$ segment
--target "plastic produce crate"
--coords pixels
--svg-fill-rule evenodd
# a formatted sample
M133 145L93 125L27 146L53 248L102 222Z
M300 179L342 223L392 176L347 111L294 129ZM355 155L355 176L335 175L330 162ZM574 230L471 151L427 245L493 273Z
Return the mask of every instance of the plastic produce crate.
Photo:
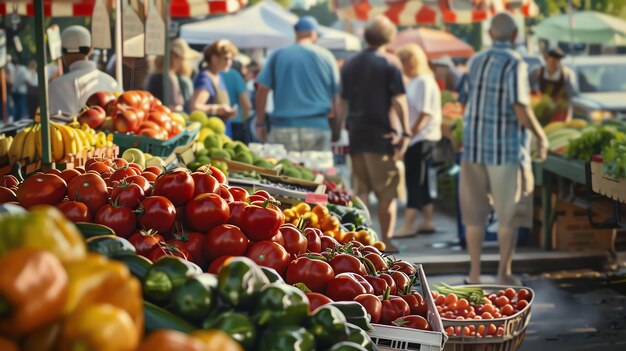
M523 341L526 329L531 317L531 306L535 296L535 292L531 288L520 286L480 285L466 285L463 287L478 287L483 289L487 293L503 290L510 287L515 289L516 291L523 288L527 290L531 293L531 298L527 306L516 314L512 316L495 319L483 320L460 320L442 319L444 328L451 326L461 328L461 335L450 335L444 351L512 351L517 350ZM490 324L504 327L504 334L500 336L494 335L495 336L473 335L467 335L463 332L464 327L475 326L476 331L482 324L486 331Z
M136 148L144 152L160 157L167 157L172 154L177 147L186 145L195 140L199 132L199 128L197 128L190 130L186 128L179 134L167 140L161 140L137 135L114 132L114 143L120 147L120 153L130 148Z
M408 328L377 324L372 324L374 330L369 335L380 351L392 350L442 351L448 338L444 331L443 323L438 313L421 264L416 266L418 279L415 283L420 285L417 290L421 293L428 307L428 314L427 319L433 331L426 331Z

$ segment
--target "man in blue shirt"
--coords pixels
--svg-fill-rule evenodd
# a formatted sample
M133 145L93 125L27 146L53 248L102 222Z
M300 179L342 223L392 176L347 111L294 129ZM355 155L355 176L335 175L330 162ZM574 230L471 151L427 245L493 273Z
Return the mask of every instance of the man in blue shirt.
M337 94L339 90L339 74L335 59L329 51L315 44L319 36L319 25L313 17L307 16L302 18L295 24L296 43L278 50L269 57L257 79L258 85L256 96L256 110L257 114L256 133L261 142L283 144L288 151L303 151L307 150L330 151L331 133L329 125L329 116L333 113ZM273 91L274 110L268 121L272 129L267 135L266 124L267 120L265 110L269 90Z
M461 96L461 102L465 104L463 139L464 145L460 184L460 199L462 216L467 233L467 246L471 261L470 273L468 279L470 283L480 283L480 259L485 223L490 210L490 196L499 224L498 237L500 249L500 262L498 272L498 284L509 285L519 285L519 280L512 275L512 263L518 228L528 226L532 207L533 178L529 153L529 132L535 136L540 158L545 159L547 155L547 139L530 106L530 92L527 67L520 54L514 51L513 46L518 31L514 19L508 13L500 13L493 17L489 33L493 40L493 47L476 55L471 61Z

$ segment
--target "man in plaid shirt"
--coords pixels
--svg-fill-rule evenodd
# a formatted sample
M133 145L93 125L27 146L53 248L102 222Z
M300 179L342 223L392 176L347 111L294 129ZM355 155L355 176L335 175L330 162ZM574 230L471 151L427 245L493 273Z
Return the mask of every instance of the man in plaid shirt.
M490 211L492 200L499 225L498 235L500 250L500 263L498 271L498 283L509 285L521 283L512 274L511 267L519 228L527 226L532 208L533 179L529 149L530 133L535 136L541 160L546 158L548 142L530 107L530 92L527 66L520 55L512 49L518 30L510 14L500 13L493 17L489 33L493 40L493 47L476 55L469 64L468 76L464 81L461 102L465 104L463 139L464 146L460 185L460 199L463 222L466 227L467 245L471 260L469 282L477 284L480 280L480 258L486 219Z

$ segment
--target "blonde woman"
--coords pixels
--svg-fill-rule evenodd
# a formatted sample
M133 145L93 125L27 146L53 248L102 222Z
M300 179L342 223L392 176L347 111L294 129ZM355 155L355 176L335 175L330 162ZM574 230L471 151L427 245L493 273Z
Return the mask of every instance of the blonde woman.
M404 157L408 198L404 224L394 237L402 237L417 235L435 233L433 200L430 195L428 175L428 166L435 143L441 139L441 96L439 87L429 66L427 58L423 50L415 44L409 44L395 51L403 66L403 72L407 79L406 92L409 110L409 120L412 137ZM415 227L418 211L422 212L423 220L421 224Z

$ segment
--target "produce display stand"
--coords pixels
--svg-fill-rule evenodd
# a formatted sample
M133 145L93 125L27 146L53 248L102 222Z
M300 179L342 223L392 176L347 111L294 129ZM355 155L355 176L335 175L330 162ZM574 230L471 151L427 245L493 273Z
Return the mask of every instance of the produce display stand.
M515 286L513 288L517 290L523 288L531 292L531 299L526 307L513 316L503 318L483 320L460 320L442 319L444 327L460 327L461 335L450 336L444 348L445 351L514 351L519 348L525 336L526 327L529 323L531 315L531 307L535 294L533 290L527 287ZM494 324L498 327L503 325L505 333L501 336L469 335L464 335L463 331L465 327L474 326L476 330L482 325L487 331L489 324ZM508 288L511 286L487 285L466 285L465 287L481 288L489 293Z
M372 324L374 330L369 333L372 340L381 351L392 350L438 351L443 350L448 338L444 331L444 326L435 306L434 300L421 264L416 266L417 274L419 280L415 283L419 285L418 290L423 297L428 307L428 314L427 319L433 331L427 331L377 324Z
M558 186L559 193L565 193L566 183L571 182L577 184L586 186L587 182L585 162L570 159L562 155L553 153L549 153L546 160L542 163L533 163L535 186L542 186L542 191L541 199L542 207L543 235L543 247L547 250L552 250L552 226L556 217L556 212L553 208L552 203L552 194L555 190L555 186Z
M260 175L273 176L278 177L280 170L272 168L271 169L256 166L241 162L231 160L223 158L214 158L214 160L219 161L225 163L228 167L228 171L239 172L254 172Z

